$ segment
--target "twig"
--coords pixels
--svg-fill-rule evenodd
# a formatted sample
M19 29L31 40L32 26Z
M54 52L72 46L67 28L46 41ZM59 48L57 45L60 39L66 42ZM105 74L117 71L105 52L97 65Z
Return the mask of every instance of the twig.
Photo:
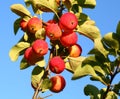
M118 72L119 66L117 66L115 72L113 73L111 73L111 78L110 83L107 87L107 89L103 96L103 99L105 99L107 95L107 94L110 90L112 82Z

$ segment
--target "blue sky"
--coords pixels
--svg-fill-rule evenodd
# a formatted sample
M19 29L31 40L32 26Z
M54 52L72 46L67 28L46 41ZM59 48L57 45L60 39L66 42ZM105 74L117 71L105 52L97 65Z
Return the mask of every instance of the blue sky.
M31 79L31 72L33 68L34 67L31 67L25 70L20 71L19 66L20 60L16 61L17 62L12 62L9 57L8 54L11 47L16 44L22 34L20 33L22 32L19 33L15 36L13 32L13 23L16 18L19 18L15 14L11 12L10 7L12 4L19 3L24 4L24 1L22 0L12 0L4 1L6 0L1 0L0 5L0 10L1 8L0 15L0 26L1 36L0 41L2 46L0 49L0 57L1 55L0 62L0 98L3 99L31 99L32 96L34 91L33 90L31 87L30 81ZM93 19L96 23L97 27L100 29L102 36L107 33L116 31L116 27L118 22L120 19L120 0L97 0L97 4L95 8L96 9L85 9L83 12L89 15L91 19ZM48 98L49 99L89 99L89 97L84 95L83 90L83 89L85 85L90 83L95 85L99 87L99 88L104 87L101 83L95 82L91 82L89 79L89 77L83 78L75 81L71 81L72 74L71 74L66 71L63 74L67 82L66 89L65 87L64 91L58 94L56 94L52 93L54 95ZM93 47L93 43L88 39L84 37L80 37L79 39L79 43L80 43L83 49L83 51L82 55L87 55L87 52ZM52 94L48 90L48 92L41 95L44 97L46 95ZM48 16L43 16L43 19L46 20L48 19ZM116 81L120 79L116 78Z

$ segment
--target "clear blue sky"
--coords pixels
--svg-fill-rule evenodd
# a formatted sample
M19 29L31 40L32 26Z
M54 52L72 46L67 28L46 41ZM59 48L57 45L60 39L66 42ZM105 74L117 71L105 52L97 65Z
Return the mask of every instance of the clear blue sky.
M5 1L7 0L1 0L0 3L0 10L1 8L0 15L0 30L1 34L0 39L1 45L2 45L0 49L0 92L0 98L3 99L31 99L32 96L34 91L33 90L31 87L30 81L31 79L31 72L33 68L34 67L31 67L25 70L19 70L19 66L20 60L19 60L16 62L12 62L9 57L8 54L11 47L16 44L19 39L21 35L21 32L16 35L16 37L13 33L13 23L16 18L19 18L15 14L11 12L10 7L11 5L16 3L20 3L24 4L24 0L11 0ZM100 30L102 35L112 31L114 32L116 30L116 26L118 22L120 19L120 0L97 0L97 5L95 9L85 9L84 12L90 16L90 18L96 21L96 24ZM83 90L84 86L87 84L91 83L99 87L99 88L104 87L106 87L101 85L103 84L96 82L91 82L88 77L80 79L81 80L71 81L71 79L72 75L66 71L61 75L64 75L66 79L67 83L67 85L63 92L56 94L52 93L54 95L48 98L49 99L89 99L89 97L84 95ZM87 55L87 53L93 46L93 44L89 39L82 37L79 38L79 43L80 43L83 49L83 51L82 55ZM47 94L51 94L51 92L48 91L47 93L41 95L43 96ZM47 20L49 16L45 16L43 20ZM116 80L119 80L117 77Z

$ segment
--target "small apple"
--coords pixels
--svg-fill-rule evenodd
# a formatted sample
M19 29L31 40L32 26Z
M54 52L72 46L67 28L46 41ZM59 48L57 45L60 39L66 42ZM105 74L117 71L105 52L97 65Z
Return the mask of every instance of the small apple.
M27 23L29 22L22 19L20 22L20 26L23 31L26 31L27 29Z
M69 47L77 43L78 39L78 35L76 34L77 33L72 31L68 33L67 32L63 32L62 36L60 37L60 41L63 46L68 47Z
M53 23L48 25L47 25L45 29L46 30L46 34L51 40L55 40L59 39L62 35L62 32L59 26L58 25L58 24Z
M67 49L69 49L69 54L70 52L69 56L72 57L79 57L81 55L82 51L82 49L80 45L79 44L75 44L73 45Z
M66 32L71 31L73 31L76 27L78 24L78 20L76 16L74 16L76 15L70 12L66 12L68 13L65 13L61 16L59 21L59 25L62 30Z
M34 41L32 45L33 50L38 56L42 56L46 54L47 54L48 50L48 44L45 40L39 39L38 39Z
M24 54L24 58L27 60L28 64L33 65L35 65L36 62L39 61L40 57L38 57L38 55L33 51L32 47L30 47L26 49Z
M42 28L42 20L37 17L32 17L28 22L27 26L28 30L28 32L35 34L38 30Z
M66 82L63 76L59 75L58 75L51 77L50 80L52 83L52 88L51 86L50 91L57 93L61 92L65 87L66 86Z
M49 67L52 72L58 74L64 71L65 67L65 63L63 59L59 56L54 56L54 57L50 59L49 63Z

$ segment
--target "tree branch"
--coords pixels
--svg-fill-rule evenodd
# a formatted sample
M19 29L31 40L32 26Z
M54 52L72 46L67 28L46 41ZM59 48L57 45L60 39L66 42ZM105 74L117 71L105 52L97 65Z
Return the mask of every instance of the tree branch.
M38 82L38 86L35 91L32 99L37 99L38 94L40 90L39 90L42 83L45 77L46 78L49 74L49 65L48 63L44 73L43 77L41 78L39 84ZM53 57L53 53L51 49L49 58L48 61L49 64L49 60Z
M107 94L110 90L113 79L114 79L118 72L119 68L120 65L119 64L116 68L115 72L113 73L111 73L111 78L110 83L107 87L107 89L103 96L103 99L106 99Z

